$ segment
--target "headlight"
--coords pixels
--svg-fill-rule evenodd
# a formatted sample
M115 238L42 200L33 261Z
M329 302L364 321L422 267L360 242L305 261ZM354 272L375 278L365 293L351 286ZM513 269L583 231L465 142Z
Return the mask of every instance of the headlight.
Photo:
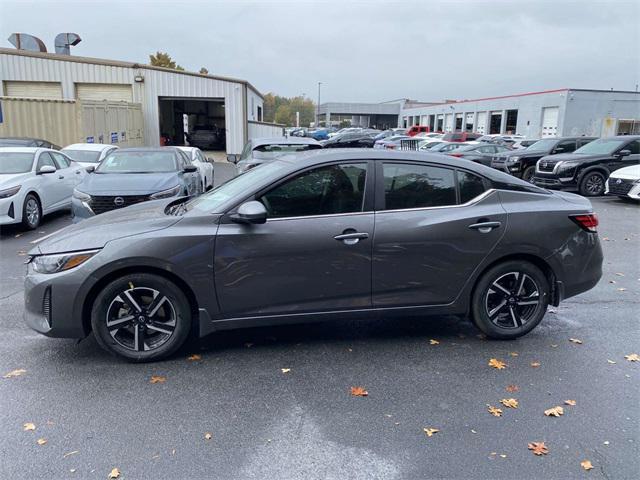
M100 250L90 250L92 251L75 252L71 253L48 255L41 255L33 257L30 262L37 273L50 274L68 270L77 267L95 255Z
M179 194L181 190L181 185L176 185L176 186L169 189L158 192L151 195L150 196L151 199L156 199L167 198L175 196Z
M91 200L91 196L77 189L73 189L73 196L74 198L83 202L90 202Z
M558 172L562 171L566 171L574 168L581 162L573 161L560 161L556 166Z
M12 187L2 190L0 190L0 198L7 198L17 194L21 187L21 185L17 185L17 186Z
M506 161L507 164L513 164L517 163L520 159L520 157L518 156L514 156L512 157L508 157Z

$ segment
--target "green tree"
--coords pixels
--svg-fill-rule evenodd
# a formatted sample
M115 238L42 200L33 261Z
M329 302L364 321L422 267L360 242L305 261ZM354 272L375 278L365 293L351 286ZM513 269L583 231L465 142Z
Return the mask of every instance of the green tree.
M209 73L208 69L204 67L202 67L199 71L199 73L204 75L208 75Z
M150 61L150 65L160 67L178 70L183 72L184 68L173 61L171 57L168 53L157 51L155 55L149 55Z
M269 122L281 123L290 126L296 126L296 112L300 113L300 126L308 126L315 118L315 105L313 101L302 96L292 97L284 97L271 93L267 93L264 97L264 121Z

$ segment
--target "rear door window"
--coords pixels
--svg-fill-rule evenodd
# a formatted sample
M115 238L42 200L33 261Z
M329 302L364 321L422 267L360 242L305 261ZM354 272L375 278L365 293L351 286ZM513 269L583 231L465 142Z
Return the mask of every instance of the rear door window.
M558 144L554 149L554 153L568 153L572 152L576 150L576 142L575 140L572 140L568 141L563 141Z
M455 174L453 169L437 167L427 165L392 163L383 163L384 198L384 210L388 210L433 207L453 205L457 204L456 197Z
M459 170L458 169L457 174L458 185L460 197L460 203L464 204L485 192L485 186L482 178L474 174Z

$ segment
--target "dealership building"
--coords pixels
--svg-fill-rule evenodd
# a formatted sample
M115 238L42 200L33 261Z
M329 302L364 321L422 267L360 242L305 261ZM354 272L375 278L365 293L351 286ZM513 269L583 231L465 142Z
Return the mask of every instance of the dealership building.
M130 113L119 114L119 118L112 120L106 112L103 123L110 120L114 126L96 125L97 134L73 133L72 140L129 145L135 133L126 136L125 132L140 131L136 144L156 146L161 144L161 136L170 139L171 144L184 144L186 129L218 127L226 132L226 154L238 155L249 138L282 135L282 126L263 122L263 96L250 82L240 79L168 69L136 63L0 48L0 107L5 107L0 122L0 134L29 133L28 124L39 123L43 125L55 123L48 112L39 122L34 122L30 112L41 111L56 112L75 103L86 104L82 111L89 119L87 105L94 109L103 101L107 111L114 110L141 113L138 130L127 124ZM51 125L50 131L62 139L45 138L54 143L69 143L68 136L58 132L61 126ZM34 104L28 108L27 100Z
M640 134L640 93L629 91L572 89L567 88L470 100L451 100L440 103L416 107L405 104L401 109L398 119L398 126L405 127L416 125L428 125L432 131L452 132L457 131L477 132L483 134L519 134L531 139L553 136L609 136L621 134Z

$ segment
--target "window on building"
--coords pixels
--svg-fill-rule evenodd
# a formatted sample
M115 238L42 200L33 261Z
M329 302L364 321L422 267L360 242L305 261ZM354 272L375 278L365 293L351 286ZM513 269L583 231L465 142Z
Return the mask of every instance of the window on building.
M262 106L257 106L257 120L259 121L263 121L263 111Z
M513 110L507 110L506 113L505 134L513 134L517 133L516 131L517 127L518 111L517 109Z
M455 121L455 131L462 131L463 121L463 120L462 116L456 116Z
M383 167L385 202L385 209L388 210L456 205L456 190L454 178L454 171L450 169L423 165L395 163L385 163Z

